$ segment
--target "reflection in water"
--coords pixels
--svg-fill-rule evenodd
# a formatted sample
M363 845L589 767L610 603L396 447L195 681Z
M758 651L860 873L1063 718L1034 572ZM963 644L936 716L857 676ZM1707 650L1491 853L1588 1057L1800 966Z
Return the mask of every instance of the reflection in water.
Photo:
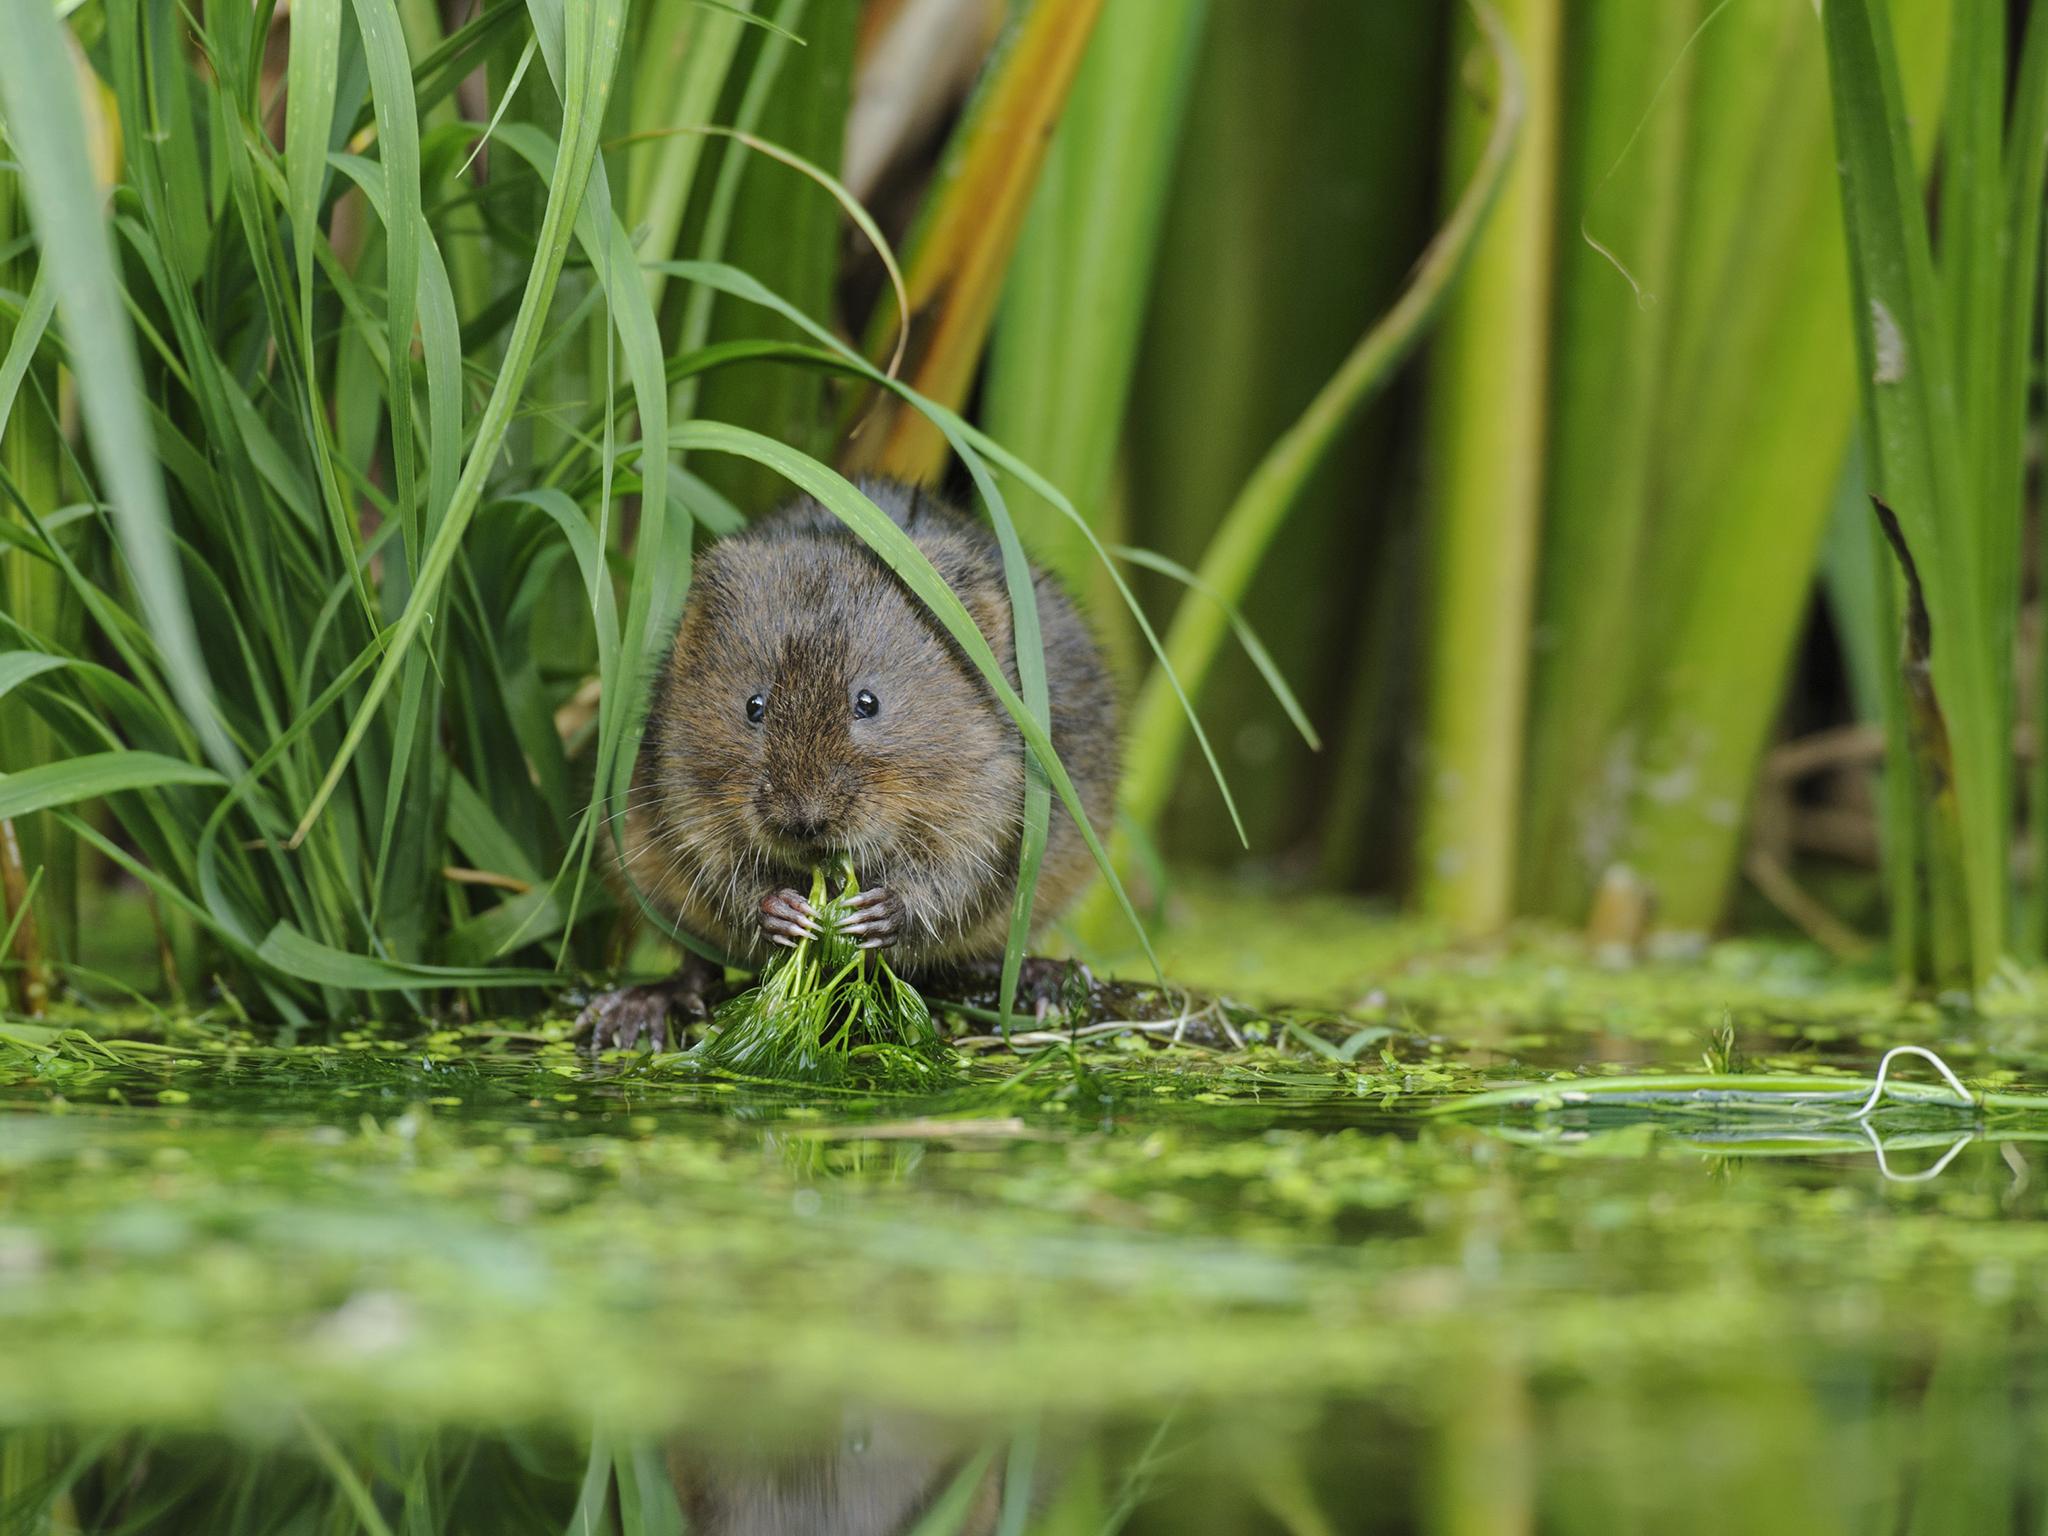
M2048 1321L2035 1280L2048 1270L2048 1115L1989 1107L1594 1103L1483 1120L1438 1115L1440 1091L1485 1080L1409 1044L1369 1073L1259 1065L1236 1076L1094 1060L1046 1105L1014 1092L944 1104L791 1101L677 1074L593 1077L545 1057L453 1065L339 1050L292 1075L193 1065L70 1069L55 1113L39 1056L0 1115L0 1536L681 1536L685 1531L1037 1536L1490 1532L2041 1533L2048 1500Z
M665 1462L688 1531L697 1536L893 1536L918 1530L926 1521L963 1536L994 1532L1004 1504L1004 1475L1008 1460L992 1445L911 1417L852 1413L836 1442L799 1449L773 1445L737 1446L682 1439L669 1446ZM1019 1488L1018 1497L1028 1502L1029 1488Z
M190 1533L194 1536L345 1536L510 1536L568 1532L583 1536L989 1536L997 1532L1059 1536L1121 1528L1146 1494L1134 1475L1105 1479L1106 1459L1094 1448L1077 1460L1047 1453L1033 1424L990 1433L895 1413L847 1412L838 1436L690 1434L659 1441L626 1441L598 1433L579 1446L553 1436L383 1428L340 1433L305 1420L281 1440L131 1431L102 1437L23 1429L0 1435L0 1532L7 1536L125 1536L129 1533ZM1142 1452L1129 1466L1140 1477L1151 1464Z
M846 1413L812 1434L754 1404L764 1429L699 1430L650 1440L394 1426L341 1429L298 1418L276 1439L139 1432L99 1435L21 1429L0 1435L0 1531L10 1536L761 1536L1288 1536L1641 1531L1697 1536L1912 1532L1958 1536L2038 1536L2048 1500L2048 1466L2039 1455L2048 1369L2005 1339L1954 1337L1919 1359L1804 1361L1731 1346L1686 1374L1594 1366L1572 1379L1530 1369L1514 1337L1478 1329L1464 1352L1400 1395L1315 1402L1279 1398L1185 1409L1152 1422L966 1425L892 1412Z

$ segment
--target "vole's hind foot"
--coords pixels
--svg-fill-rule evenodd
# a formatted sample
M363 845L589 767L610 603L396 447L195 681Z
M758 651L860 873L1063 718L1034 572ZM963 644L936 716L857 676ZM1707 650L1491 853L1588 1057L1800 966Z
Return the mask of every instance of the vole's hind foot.
M809 901L795 890L786 888L763 897L759 911L760 924L763 934L776 944L791 948L805 939L817 937L819 917Z
M1097 983L1090 969L1080 961L1027 955L1020 963L1014 1008L1034 1015L1041 1022L1056 1010L1070 1022L1082 1022L1093 1014ZM1001 961L972 963L927 980L942 997L992 1008L1000 1004Z
M696 1023L707 1019L723 981L723 972L692 955L673 977L661 982L620 987L597 995L580 1011L573 1030L593 1055L609 1050L660 1050L668 1047L670 1019Z
M1095 979L1089 967L1077 960L1027 956L1021 962L1017 986L1016 1007L1031 1009L1041 1023L1049 1012L1057 1010L1071 1020L1079 1020L1092 1013ZM1001 969L997 966L998 986Z
M669 1037L668 1021L672 1011L702 1017L708 1015L701 994L685 993L674 981L623 987L601 993L587 1004L576 1019L575 1032L593 1055L609 1050L665 1050Z
M901 936L906 909L901 898L889 889L879 887L858 893L848 904L849 920L842 925L841 932L856 939L862 949L879 949L893 946Z

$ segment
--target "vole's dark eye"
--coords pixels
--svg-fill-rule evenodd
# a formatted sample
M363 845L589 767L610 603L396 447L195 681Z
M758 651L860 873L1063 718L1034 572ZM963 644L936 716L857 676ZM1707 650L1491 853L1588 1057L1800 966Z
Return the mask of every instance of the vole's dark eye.
M766 708L766 700L764 695L757 693L748 699L746 705L746 712L748 720L753 723L759 723L765 718Z
M878 714L880 706L876 695L865 688L857 693L854 705L854 712L857 718L871 718Z

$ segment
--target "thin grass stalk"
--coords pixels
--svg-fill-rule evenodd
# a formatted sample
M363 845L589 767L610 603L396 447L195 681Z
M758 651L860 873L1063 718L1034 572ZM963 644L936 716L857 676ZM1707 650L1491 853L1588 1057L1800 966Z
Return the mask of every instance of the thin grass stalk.
M1502 22L1521 60L1527 106L1521 139L1488 228L1474 248L1470 269L1448 307L1433 350L1428 457L1434 529L1418 857L1418 897L1423 910L1463 932L1488 932L1506 921L1512 907L1528 664L1528 636L1541 508L1558 142L1562 7L1553 0L1518 0L1502 9ZM1456 186L1483 157L1488 125L1469 97L1452 108L1449 161Z
M1009 266L1054 132L1088 47L1105 0L1034 0L992 62L950 144L904 257L912 320L904 379L923 395L952 409L963 405L980 365ZM932 480L945 461L945 440L922 415L886 400L863 425L844 456L845 465L915 482ZM877 311L869 336L871 357L887 357L896 336L898 318L886 304Z
M1005 283L982 410L983 427L1053 481L1104 530L1108 497L1189 91L1209 6L1208 0L1162 0L1143 6L1109 6L1097 25L1045 164ZM1054 510L1014 483L1006 487L1026 540L1043 563L1074 585L1100 579L1089 543Z

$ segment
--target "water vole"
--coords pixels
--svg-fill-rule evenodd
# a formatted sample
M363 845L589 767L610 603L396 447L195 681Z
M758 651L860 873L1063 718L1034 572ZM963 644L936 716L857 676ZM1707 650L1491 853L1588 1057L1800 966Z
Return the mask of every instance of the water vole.
M662 667L624 821L623 873L656 909L737 959L754 960L808 932L814 917L805 896L813 868L847 852L864 887L858 931L913 980L976 975L998 963L1007 937L1022 817L1025 752L1016 726L952 638L887 566L825 509L806 499L703 553L673 646ZM1053 742L1096 828L1108 827L1118 771L1115 689L1089 629L1052 577L1033 571L1048 674ZM991 533L918 488L871 482L862 488L915 542L963 603L1016 686L1011 615L999 549ZM692 958L670 983L604 994L583 1016L597 1048L660 1038L670 1008L701 1015L717 973ZM1062 909L1087 881L1094 863L1073 821L1056 799L1033 912L1040 923Z

